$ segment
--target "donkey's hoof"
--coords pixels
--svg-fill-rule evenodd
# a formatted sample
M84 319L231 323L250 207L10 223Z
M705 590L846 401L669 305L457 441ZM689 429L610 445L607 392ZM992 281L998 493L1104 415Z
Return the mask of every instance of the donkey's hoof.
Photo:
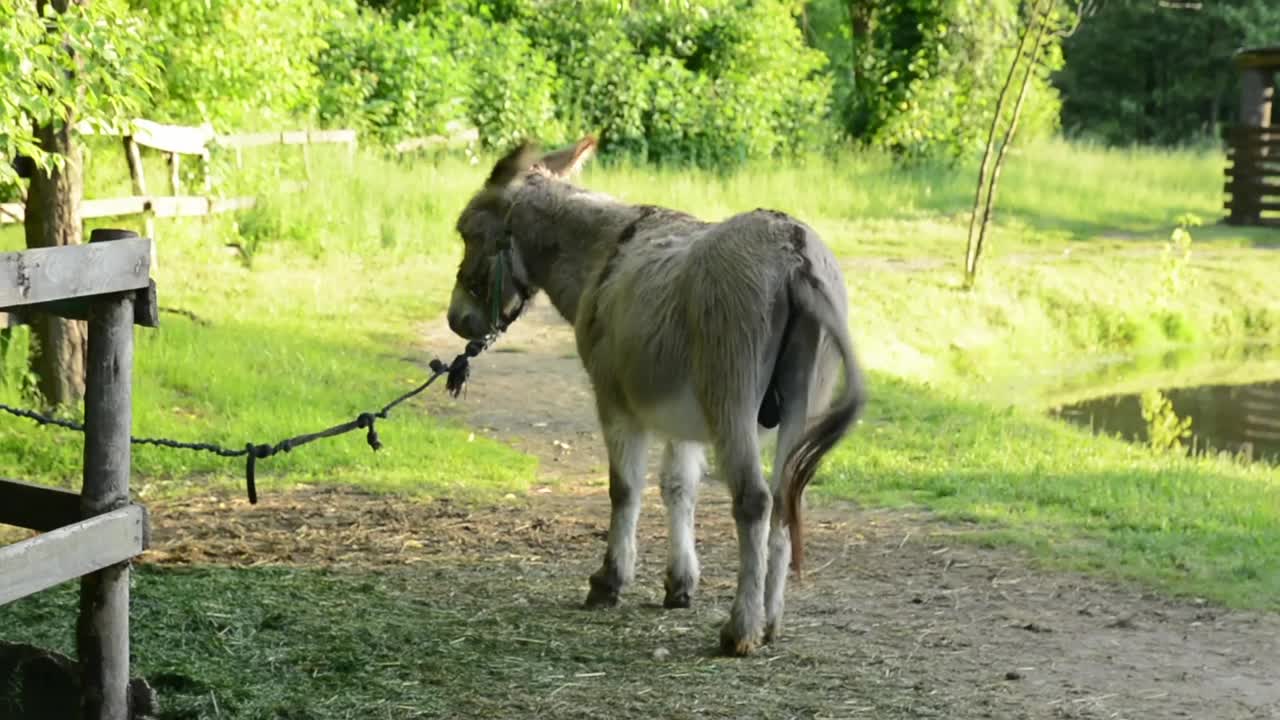
M599 580L593 576L590 580L590 589L584 604L585 609L604 609L616 607L619 603L620 594L617 588L605 582Z
M692 603L692 595L687 591L682 590L678 591L674 591L667 589L662 606L666 609L687 609L691 607Z
M720 634L720 647L723 654L731 656L744 657L752 654L760 645L760 638L758 633L753 633L740 637L737 630L733 626L733 621L731 620L722 627Z
M767 623L764 632L764 643L771 643L781 638L783 634L783 624L781 619L777 619Z
M603 591L597 591L594 587L588 594L583 607L589 610L615 608L619 603L620 597L617 592Z

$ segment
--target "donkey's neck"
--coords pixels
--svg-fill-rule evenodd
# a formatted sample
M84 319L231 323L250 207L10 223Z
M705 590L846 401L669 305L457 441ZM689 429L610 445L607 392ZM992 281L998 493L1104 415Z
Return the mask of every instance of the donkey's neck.
M510 220L513 242L528 283L532 288L544 290L560 314L571 323L575 321L582 294L592 286L604 262L615 250L620 233L634 219L637 209L611 197L587 192L567 184L539 177L515 192Z

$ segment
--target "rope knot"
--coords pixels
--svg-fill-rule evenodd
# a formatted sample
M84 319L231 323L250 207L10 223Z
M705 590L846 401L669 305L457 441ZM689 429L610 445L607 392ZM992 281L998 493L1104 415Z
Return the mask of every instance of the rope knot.
M460 394L469 378L470 371L469 358L475 356L469 354L472 345L468 344L468 354L458 355L448 369L448 376L446 380L446 388L450 395L456 398Z
M372 450L376 451L381 449L382 445L377 433L375 424L376 418L372 413L364 412L357 417L357 427L368 429L366 440Z

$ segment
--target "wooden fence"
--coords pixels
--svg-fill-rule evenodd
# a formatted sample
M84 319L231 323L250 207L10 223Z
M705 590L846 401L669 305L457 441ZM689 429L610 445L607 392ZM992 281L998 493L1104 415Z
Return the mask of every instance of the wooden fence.
M353 130L299 131L222 135L216 134L211 126L187 126L167 125L144 120L133 120L128 129L94 127L83 124L76 129L82 134L121 136L131 178L133 195L128 197L81 200L80 215L82 219L141 215L145 217L145 235L155 238L154 218L204 216L252 207L256 203L253 197L211 198L212 184L209 167L211 145L235 150L237 166L243 166L243 149L272 145L297 145L302 147L304 167L309 177L310 161L306 146L321 143L347 145L349 157L354 157L357 147L357 133ZM170 195L152 195L143 170L141 147L166 154L169 171ZM181 160L183 156L198 158L203 172L203 195L182 195ZM23 203L0 203L0 224L25 221Z
M0 549L0 604L5 604L71 579L80 578L80 607L76 633L86 719L124 720L128 717L129 649L129 560L142 552L149 542L146 509L130 502L133 325L156 326L155 285L150 279L154 243L126 230L94 230L90 244L37 249L0 254L0 310L18 306L88 321L83 482L80 494L8 480L0 480L0 523L27 528L42 533Z
M1280 227L1280 126L1261 127L1235 126L1227 131L1229 164L1225 170L1227 181L1223 190L1230 196L1225 206L1229 212L1228 223L1235 225L1263 225Z

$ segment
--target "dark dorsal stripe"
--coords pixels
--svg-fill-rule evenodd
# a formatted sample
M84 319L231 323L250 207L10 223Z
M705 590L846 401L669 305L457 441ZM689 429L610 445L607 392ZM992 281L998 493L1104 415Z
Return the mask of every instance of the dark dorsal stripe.
M596 283L597 288L603 285L614 271L622 246L632 240L637 233L639 226L644 220L661 211L657 206L645 205L638 208L639 214L623 228L602 269Z

